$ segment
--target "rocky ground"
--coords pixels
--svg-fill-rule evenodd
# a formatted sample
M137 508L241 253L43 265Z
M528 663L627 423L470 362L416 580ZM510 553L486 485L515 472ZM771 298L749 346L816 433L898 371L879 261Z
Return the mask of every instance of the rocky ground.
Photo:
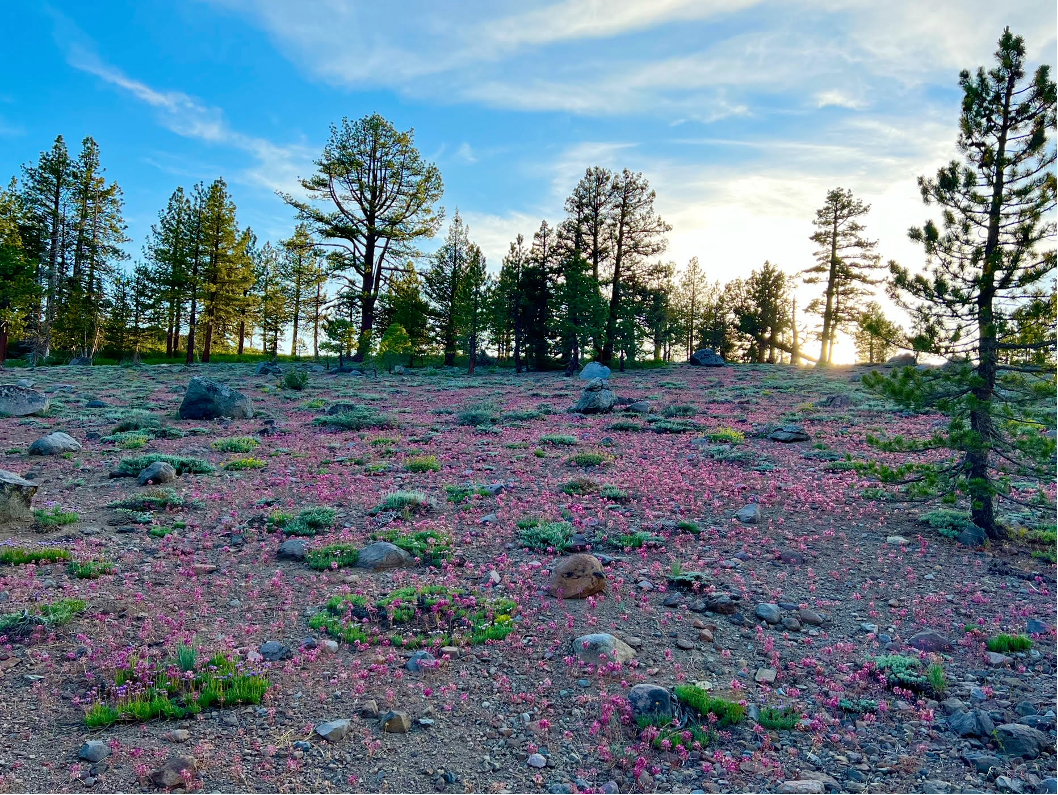
M819 373L767 366L679 367L617 374L594 386L556 374L462 374L428 370L376 377L312 372L301 390L246 365L195 367L61 367L7 373L51 399L46 414L0 419L5 469L36 485L30 517L17 503L33 487L15 482L3 491L13 510L0 534L0 672L0 788L11 791L200 791L541 792L1055 792L1056 617L1053 543L1019 540L984 548L963 545L920 520L929 507L887 501L848 462L872 457L868 434L927 434L936 416L900 414L858 386L859 369ZM218 395L234 419L179 419L179 409L193 374L221 382L249 397ZM198 710L137 721L132 704L161 685L183 709L219 680L220 695ZM671 698L668 690L687 685L743 709L730 726ZM325 568L309 566L319 548L336 543L361 552ZM986 643L1000 634L1029 635L1032 645L991 653ZM235 680L264 687L263 698L235 696ZM607 414L569 414L578 400L589 409L617 403ZM140 469L166 455L175 468L157 467L139 484ZM1031 530L1038 517L1023 513L1010 520Z

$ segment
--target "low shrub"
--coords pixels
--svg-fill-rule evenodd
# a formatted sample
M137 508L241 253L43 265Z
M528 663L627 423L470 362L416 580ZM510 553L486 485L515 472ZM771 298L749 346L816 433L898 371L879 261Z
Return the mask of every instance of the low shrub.
M405 470L415 473L432 472L441 471L441 464L435 455L419 455L407 458L404 462L404 466Z
M131 458L122 459L117 466L115 474L134 477L138 476L141 471L156 461L167 463L174 467L178 475L193 474L212 474L215 470L212 465L201 459L188 456L179 456L160 454L149 454Z
M764 728L772 730L791 730L799 723L801 716L800 711L790 707L786 707L779 709L771 707L763 707L760 711L760 723Z
M339 543L309 551L306 555L306 563L312 568L318 570L326 570L336 568L354 567L358 561L359 551L355 545L346 543Z
M263 469L267 466L266 462L260 459L253 457L244 457L227 462L223 468L228 471L239 471Z
M370 428L386 428L393 427L394 423L390 416L368 406L351 407L340 413L314 418L314 424L345 430L364 430Z
M384 511L397 511L403 513L413 514L428 511L432 506L432 501L424 492L416 490L403 490L391 492L385 495L382 500L375 508L373 512L378 513Z
M0 551L0 564L15 565L46 563L53 563L71 559L71 554L68 550L59 548L42 548L2 547Z
M582 496L595 493L599 490L599 484L595 481L589 478L583 477L578 477L566 482L561 490L567 494L573 496Z
M571 466L584 467L598 467L608 462L609 458L604 454L596 452L581 452L573 455L568 458L566 463Z
M221 452L236 453L249 453L259 446L260 442L257 438L253 437L244 436L242 437L232 437L216 440L210 445L216 450Z
M711 715L715 717L715 727L720 728L726 728L737 724L743 720L745 713L745 708L739 704L710 696L706 690L694 685L676 685L673 691L679 701L694 710L703 717Z
M559 434L547 434L540 437L538 441L540 445L573 446L578 444L578 440L573 435Z
M299 391L304 390L308 383L310 378L308 372L304 370L290 370L283 376L283 386L288 389Z
M115 564L107 561L91 560L85 561L75 561L70 563L68 567L68 572L73 576L79 579L96 579L101 576L113 574L116 570Z
M550 522L539 522L520 527L519 541L522 546L541 551L551 549L558 551L564 551L569 548L570 542L574 534L574 529L571 523L563 521L552 521Z

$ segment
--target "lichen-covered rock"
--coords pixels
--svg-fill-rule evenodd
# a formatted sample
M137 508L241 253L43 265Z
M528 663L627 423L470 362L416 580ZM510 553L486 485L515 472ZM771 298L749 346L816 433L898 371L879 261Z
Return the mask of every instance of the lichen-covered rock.
M253 410L250 398L227 386L214 381L196 376L191 378L179 410L180 419L191 419L206 420L222 418L245 419L253 417Z
M605 577L602 564L595 556L579 553L561 559L556 562L552 571L549 591L558 598L566 599L585 598L602 592L605 588Z
M357 562L357 567L375 571L380 571L410 566L413 564L414 560L408 552L389 542L380 541L371 544L364 549L360 551Z
M7 384L0 386L0 415L19 417L45 413L49 409L50 401L44 394L24 386Z
M941 634L933 630L922 630L911 637L908 641L908 645L921 651L938 653L952 650L952 646L951 642Z
M0 469L0 522L19 521L32 518L31 500L38 488L36 484L21 477L15 473Z
M28 449L28 455L50 456L70 452L76 452L81 450L81 444L64 432L54 432L34 441Z

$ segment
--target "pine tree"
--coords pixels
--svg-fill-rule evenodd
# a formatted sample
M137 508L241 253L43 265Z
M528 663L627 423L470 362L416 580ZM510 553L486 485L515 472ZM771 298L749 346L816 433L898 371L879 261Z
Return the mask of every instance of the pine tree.
M703 326L708 286L704 271L700 265L697 257L692 257L680 276L674 297L674 306L675 318L688 359L696 349L695 345L699 338L699 330Z
M284 263L285 267L284 276L288 285L292 328L291 341L291 356L298 356L299 331L314 318L313 303L313 295L325 281L322 258L316 249L307 225L299 224L290 238L281 242L285 256ZM314 329L318 327L318 321L315 321Z
M152 226L145 248L146 257L151 264L159 299L165 306L166 320L166 357L171 358L179 352L184 306L189 296L189 284L192 268L193 233L196 228L191 201L186 195L182 187L178 187L169 198L166 208L160 212L158 222Z
M516 373L521 373L526 307L524 283L524 273L528 263L528 254L522 235L518 235L515 241L511 243L508 253L504 256L494 290L491 295L490 326L491 335L498 348L500 358L513 358Z
M480 248L472 242L468 250L467 266L460 281L457 302L458 325L466 341L465 348L469 358L468 374L474 373L480 349L481 335L484 321L487 298L491 285L486 268L486 259Z
M431 267L423 274L424 293L431 306L430 316L434 339L443 350L445 366L454 366L460 332L459 300L461 287L469 261L471 243L468 236L468 231L457 210L444 242L432 258Z
M423 355L427 350L430 334L429 321L431 308L423 293L423 280L415 268L413 263L409 262L404 270L390 278L387 291L382 295L381 307L379 315L387 329L394 324L400 326L409 337L409 364L413 363L415 357Z
M870 364L883 363L893 356L899 345L899 341L903 335L899 327L885 316L881 306L876 302L871 302L865 308L858 320L854 336L858 360Z
M870 206L855 198L851 191L839 187L828 192L824 206L817 211L813 224L817 231L809 238L819 246L816 252L817 264L805 270L804 284L824 284L824 295L809 305L808 311L822 315L821 348L818 364L822 365L831 364L835 337L840 329L859 315L864 286L868 286L878 283L870 274L881 267L879 255L875 252L876 242L863 238L864 227L860 221L870 210Z
M759 363L776 363L776 353L784 348L783 337L790 325L790 291L787 275L767 260L760 269L753 271L748 280L731 283L729 291L733 296L732 305L737 331L747 337L747 360Z
M555 281L558 273L559 253L557 237L555 231L546 221L542 221L533 238L526 263L522 273L522 283L525 303L523 321L523 328L528 358L530 354L535 370L540 371L547 369L552 337L554 307L552 303Z
M436 166L425 161L414 146L414 131L401 132L379 114L372 114L354 122L344 118L340 126L332 126L330 138L317 164L317 174L300 182L313 200L322 203L322 207L284 194L284 200L297 209L299 217L312 225L314 233L328 245L340 247L346 255L341 262L359 278L360 332L364 339L358 347L358 357L364 357L374 326L375 306L385 276L394 261L402 263L415 256L415 241L433 236L442 220L432 209L443 193L443 182Z
M40 288L35 278L35 268L30 254L26 249L23 238L23 229L29 224L21 197L17 191L17 183L13 179L8 190L0 189L0 366L6 361L9 339L21 333L40 296Z
M942 494L950 503L966 497L974 524L992 539L1005 535L996 504L1025 502L1011 487L1012 477L1034 476L1050 483L1055 472L1055 440L1042 432L1054 422L1055 371L1053 365L1002 364L1002 354L1055 348L1054 305L1040 300L1041 287L1053 285L1056 267L1054 210L1056 205L1055 148L1051 136L1056 127L1056 87L1046 64L1026 81L1024 41L1006 29L1000 38L993 69L959 74L963 97L958 142L961 158L941 168L935 179L919 178L924 203L942 208L941 227L931 221L910 231L911 239L923 245L927 258L926 272L915 274L892 263L893 294L912 316L914 349L949 357L949 366L924 373L908 367L885 378L877 374L864 381L907 407L938 409L949 417L948 427L925 442L890 440L882 447L910 453L948 449L952 456L944 461L913 459L903 467L873 467L887 482L902 482L920 496ZM1026 341L1014 330L1026 320L1010 322L1018 311L1026 309L1040 321L1042 339Z
M281 251L266 242L255 254L254 260L255 282L255 296L262 339L262 352L270 353L274 357L278 356L279 338L285 325L293 318L292 305L286 279L286 269Z
M663 252L667 244L665 236L672 229L654 211L656 195L643 175L626 170L614 176L611 188L612 220L611 224L612 266L610 277L610 300L603 348L598 358L601 363L609 364L613 358L618 332L617 325L622 316L622 281L634 277L636 267ZM633 344L627 330L621 333L626 347Z

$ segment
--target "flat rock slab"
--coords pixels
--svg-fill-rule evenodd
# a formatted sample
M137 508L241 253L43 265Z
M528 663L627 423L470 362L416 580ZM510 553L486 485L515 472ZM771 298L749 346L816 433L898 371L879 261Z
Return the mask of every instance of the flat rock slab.
M54 432L34 441L28 449L28 455L47 456L57 455L69 452L76 452L81 450L81 444L64 432Z
M0 386L0 414L15 417L27 416L46 413L50 405L50 400L42 393L24 386L6 384Z

